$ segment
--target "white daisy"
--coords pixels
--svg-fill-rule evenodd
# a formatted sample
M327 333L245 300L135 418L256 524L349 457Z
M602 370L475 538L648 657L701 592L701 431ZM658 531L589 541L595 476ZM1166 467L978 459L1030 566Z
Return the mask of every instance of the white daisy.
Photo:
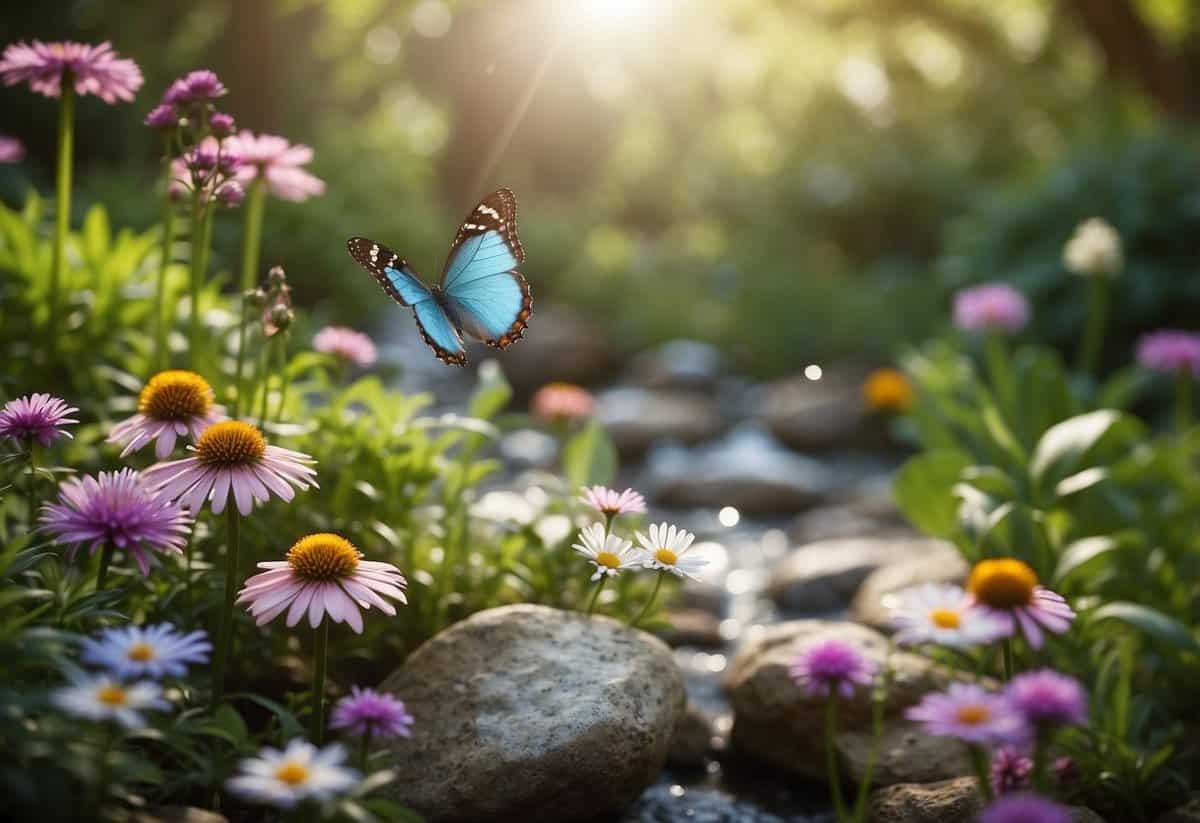
M892 620L897 630L896 639L900 644L913 645L929 643L945 646L960 647L985 644L1008 633L1004 624L986 610L975 605L967 592L958 585L927 583L898 592L901 604L893 610Z
M131 626L105 629L98 638L88 638L83 641L81 657L84 663L103 668L121 678L145 676L158 679L164 676L183 677L189 664L206 663L212 647L203 631L194 631L185 635L179 632L171 624L164 623L146 627Z
M596 571L590 578L593 582L605 576L615 576L622 570L641 567L640 559L633 550L632 543L613 534L605 535L605 526L599 522L580 530L580 543L573 544L573 548L595 565Z
M697 556L686 556L695 539L694 534L665 522L649 526L649 537L637 531L636 536L639 543L643 566L649 568L668 571L678 576L697 580L696 573L709 561Z
M359 772L341 765L347 755L342 746L335 744L319 749L311 743L299 739L290 741L282 752L270 747L264 747L256 757L244 759L239 765L239 773L228 780L226 785L230 791L248 800L287 809L306 799L324 800L352 789L360 780Z
M125 684L106 674L96 675L77 675L73 677L71 685L58 689L52 693L51 700L59 708L73 715L93 720L115 720L128 729L136 729L145 725L145 721L140 712L147 710L165 710L171 707L162 697L162 691L158 684L148 681Z

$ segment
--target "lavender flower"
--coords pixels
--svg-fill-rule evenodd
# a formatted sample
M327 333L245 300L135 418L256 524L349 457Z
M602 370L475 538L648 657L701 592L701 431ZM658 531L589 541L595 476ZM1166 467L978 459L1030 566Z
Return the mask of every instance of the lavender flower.
M833 639L816 643L801 652L789 669L790 676L811 696L828 697L835 693L847 698L852 697L857 686L869 687L878 667L873 662L865 658L859 650L844 641Z
M1016 676L1008 685L1005 695L1015 709L1022 713L1028 723L1035 727L1050 727L1064 725L1084 725L1088 719L1087 696L1079 680L1046 668Z
M173 82L164 94L162 102L171 105L210 101L226 94L227 90L215 73L209 70L194 70Z
M150 128L163 131L172 129L178 126L179 122L179 116L174 106L166 104L162 104L157 106L148 113L143 123Z
M0 437L31 441L35 439L44 446L48 446L55 440L63 437L72 438L71 434L64 429L64 425L79 423L71 415L79 411L61 399L44 393L37 393L8 401L0 411Z
M92 45L70 41L47 43L35 40L28 44L22 41L8 46L0 59L0 78L8 87L26 82L32 91L48 97L61 97L63 76L69 72L75 93L81 96L94 94L110 105L118 100L131 101L144 82L142 74L135 61L120 58L107 41L98 45Z
M1147 369L1171 375L1187 373L1194 377L1200 377L1200 334L1176 330L1160 330L1141 337L1137 344L1137 359L1140 365Z
M1068 809L1049 800L1030 794L1011 794L997 800L986 808L979 817L979 823L1071 823L1072 815Z
M361 737L409 737L414 719L407 711L404 703L392 695L354 686L350 695L343 698L335 705L330 726L335 729L342 729Z
M1010 333L1018 332L1028 324L1030 317L1030 309L1027 299L1018 291L1005 283L988 283L960 291L954 296L953 317L955 326L964 331L1000 331Z
M188 665L207 662L212 647L203 631L182 634L169 624L163 623L147 627L131 626L105 629L98 638L88 638L83 641L81 659L84 663L106 669L117 678L126 679L141 677L157 679L167 676L179 678L184 676Z
M906 717L923 725L925 732L930 735L956 738L972 744L987 745L1023 743L1028 737L1028 729L1022 716L1004 695L990 693L978 685L963 683L951 683L945 692L926 694L920 703L907 710Z
M1009 794L1025 790L1029 787L1033 764L1031 759L1014 746L1003 746L993 753L990 768L990 778L993 791L996 795Z
M216 137L221 138L229 136L233 133L235 124L233 116L227 113L221 112L214 112L211 116L209 122L211 130Z

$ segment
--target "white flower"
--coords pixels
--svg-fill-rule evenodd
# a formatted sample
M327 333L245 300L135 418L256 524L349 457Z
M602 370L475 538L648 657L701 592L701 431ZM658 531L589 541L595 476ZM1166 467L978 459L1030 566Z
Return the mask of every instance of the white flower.
M1067 268L1075 274L1088 277L1115 277L1119 274L1123 264L1122 245L1120 235L1112 225L1100 218L1091 218L1078 225L1064 248L1063 260Z
M604 576L614 576L624 569L641 567L640 559L633 550L631 542L612 534L605 535L605 526L599 522L580 530L580 543L573 544L573 548L588 559L596 567L596 571L590 579L594 582Z
M306 799L324 800L353 788L359 781L360 775L354 770L341 765L346 756L345 750L337 743L321 749L303 740L291 740L283 752L270 747L264 747L256 757L244 759L239 765L239 773L226 782L230 791L246 799L286 809Z
M897 630L896 639L900 644L911 645L930 643L944 646L959 647L985 644L1009 633L1004 624L986 610L975 606L968 593L956 585L927 583L900 591L901 604L892 613L892 620Z
M649 537L640 532L636 533L644 567L668 571L678 576L697 580L696 574L708 561L702 557L686 556L695 538L692 533L665 523L649 526Z
M81 657L84 663L103 668L120 678L146 676L157 679L164 676L183 677L189 664L207 662L211 646L203 631L194 631L186 635L182 634L169 624L163 623L147 627L135 627L111 628L104 630L98 638L88 638L83 641Z
M140 712L146 710L165 710L171 707L162 697L161 688L155 683L146 681L124 684L105 673L97 676L83 675L73 676L71 685L56 690L52 695L52 702L61 709L71 714L93 720L115 720L128 729L136 729L145 725L145 721Z

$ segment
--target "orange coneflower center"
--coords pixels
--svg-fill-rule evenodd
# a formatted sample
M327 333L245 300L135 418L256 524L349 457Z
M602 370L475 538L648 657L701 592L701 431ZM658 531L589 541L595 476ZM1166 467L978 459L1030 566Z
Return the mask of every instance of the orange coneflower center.
M139 395L138 406L139 412L154 419L180 421L206 415L211 408L214 396L213 390L206 380L194 372L182 370L167 370L154 375L146 384Z
M127 659L138 662L149 662L155 658L155 651L154 647L146 643L135 643L128 648Z
M291 762L286 762L277 768L274 774L279 781L290 786L295 786L304 783L308 778L309 774L307 768L299 763Z
M333 580L349 576L356 570L362 555L353 544L338 535L329 533L319 533L304 537L292 546L287 555L287 561L298 576L307 580L320 581Z
M128 699L125 689L117 685L107 685L102 687L97 691L96 696L98 701L108 706L117 707L125 705Z
M1010 558L983 560L973 568L967 583L968 590L981 604L1000 609L1008 609L1031 604L1038 581L1035 572L1022 561Z
M929 614L929 618L933 624L939 628L946 629L956 629L960 627L961 619L959 613L955 610L943 608L935 608Z
M663 547L657 550L655 554L655 559L659 562L665 565L675 565L678 559L677 554L669 548Z
M209 465L225 467L256 464L264 456L267 445L263 436L254 426L238 421L226 421L212 425L203 432L196 445L196 454L200 461Z
M958 708L956 715L959 722L968 725L978 725L987 721L990 717L990 713L988 707L984 705L974 704L968 704Z
M597 564L613 569L619 569L621 565L620 558L614 553L607 551L602 551L597 553L595 560Z
M863 396L868 408L873 411L905 411L911 407L913 398L913 389L907 377L902 373L893 369L881 369L872 373L863 384Z

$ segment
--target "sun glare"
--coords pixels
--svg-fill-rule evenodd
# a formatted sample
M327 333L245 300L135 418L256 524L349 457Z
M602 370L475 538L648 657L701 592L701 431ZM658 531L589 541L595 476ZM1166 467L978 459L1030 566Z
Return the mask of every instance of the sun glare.
M661 11L662 0L579 0L579 10L582 16L591 22L601 25L634 25L648 21Z

